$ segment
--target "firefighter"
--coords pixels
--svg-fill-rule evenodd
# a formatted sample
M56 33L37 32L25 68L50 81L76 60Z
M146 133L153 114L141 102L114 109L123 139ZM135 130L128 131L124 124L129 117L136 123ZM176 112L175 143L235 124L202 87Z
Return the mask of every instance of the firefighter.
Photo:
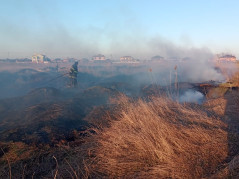
M78 62L75 62L72 66L70 70L69 74L71 81L71 85L70 83L71 87L77 87L77 82L78 68Z

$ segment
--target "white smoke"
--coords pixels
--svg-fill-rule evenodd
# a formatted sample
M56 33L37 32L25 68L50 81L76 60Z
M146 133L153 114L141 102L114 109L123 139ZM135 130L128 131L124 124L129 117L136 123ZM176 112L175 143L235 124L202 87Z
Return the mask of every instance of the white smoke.
M184 94L179 97L179 102L181 103L185 102L189 102L201 104L204 98L203 94L197 91L193 90L188 90L184 92Z

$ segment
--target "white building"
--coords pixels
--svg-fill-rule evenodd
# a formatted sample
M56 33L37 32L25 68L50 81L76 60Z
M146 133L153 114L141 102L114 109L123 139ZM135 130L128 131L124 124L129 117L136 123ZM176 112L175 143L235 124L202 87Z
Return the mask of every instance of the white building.
M131 56L122 56L124 57L120 57L120 62L127 63L135 62L135 59Z
M48 59L45 55L40 54L36 54L32 56L32 62L35 63L48 63L49 60Z
M92 60L93 59L95 61L99 61L106 60L105 56L100 54L93 56Z
M235 56L231 55L227 55L229 54L225 55L222 55L218 57L218 61L221 62L236 62L237 60Z

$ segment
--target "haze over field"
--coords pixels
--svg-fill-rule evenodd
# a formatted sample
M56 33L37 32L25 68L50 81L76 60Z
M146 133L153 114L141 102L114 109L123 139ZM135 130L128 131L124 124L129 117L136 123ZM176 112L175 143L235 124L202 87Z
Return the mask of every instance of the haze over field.
M198 57L198 53L205 51L207 55L212 53L229 52L238 55L238 46L237 42L239 38L237 31L239 25L237 17L239 2L235 0L231 1L218 0L194 2L186 0L168 2L152 0L153 1L138 1L134 0L129 2L125 0L119 1L100 1L93 0L87 1L49 1L45 0L41 1L24 1L10 0L1 3L0 12L0 20L1 24L0 35L0 58L16 58L29 57L34 53L42 53L46 54L50 57L74 57L79 58L86 57L88 58L95 54L102 53L109 57L118 58L124 55L131 55L140 59L150 58L154 55L158 54L165 57Z

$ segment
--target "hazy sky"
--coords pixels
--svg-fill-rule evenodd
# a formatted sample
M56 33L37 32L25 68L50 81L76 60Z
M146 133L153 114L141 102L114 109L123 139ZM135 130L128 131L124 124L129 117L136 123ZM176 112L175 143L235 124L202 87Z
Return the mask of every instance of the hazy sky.
M122 55L131 55L144 58L150 57L150 55L164 55L169 56L172 51L180 51L193 48L205 49L209 48L213 53L224 52L228 52L239 56L239 0L198 0L197 2L192 0L132 0L64 0L0 0L0 58L29 57L34 53L43 53L51 57L90 57L95 54L100 53L104 54L109 57L111 54L115 57Z

